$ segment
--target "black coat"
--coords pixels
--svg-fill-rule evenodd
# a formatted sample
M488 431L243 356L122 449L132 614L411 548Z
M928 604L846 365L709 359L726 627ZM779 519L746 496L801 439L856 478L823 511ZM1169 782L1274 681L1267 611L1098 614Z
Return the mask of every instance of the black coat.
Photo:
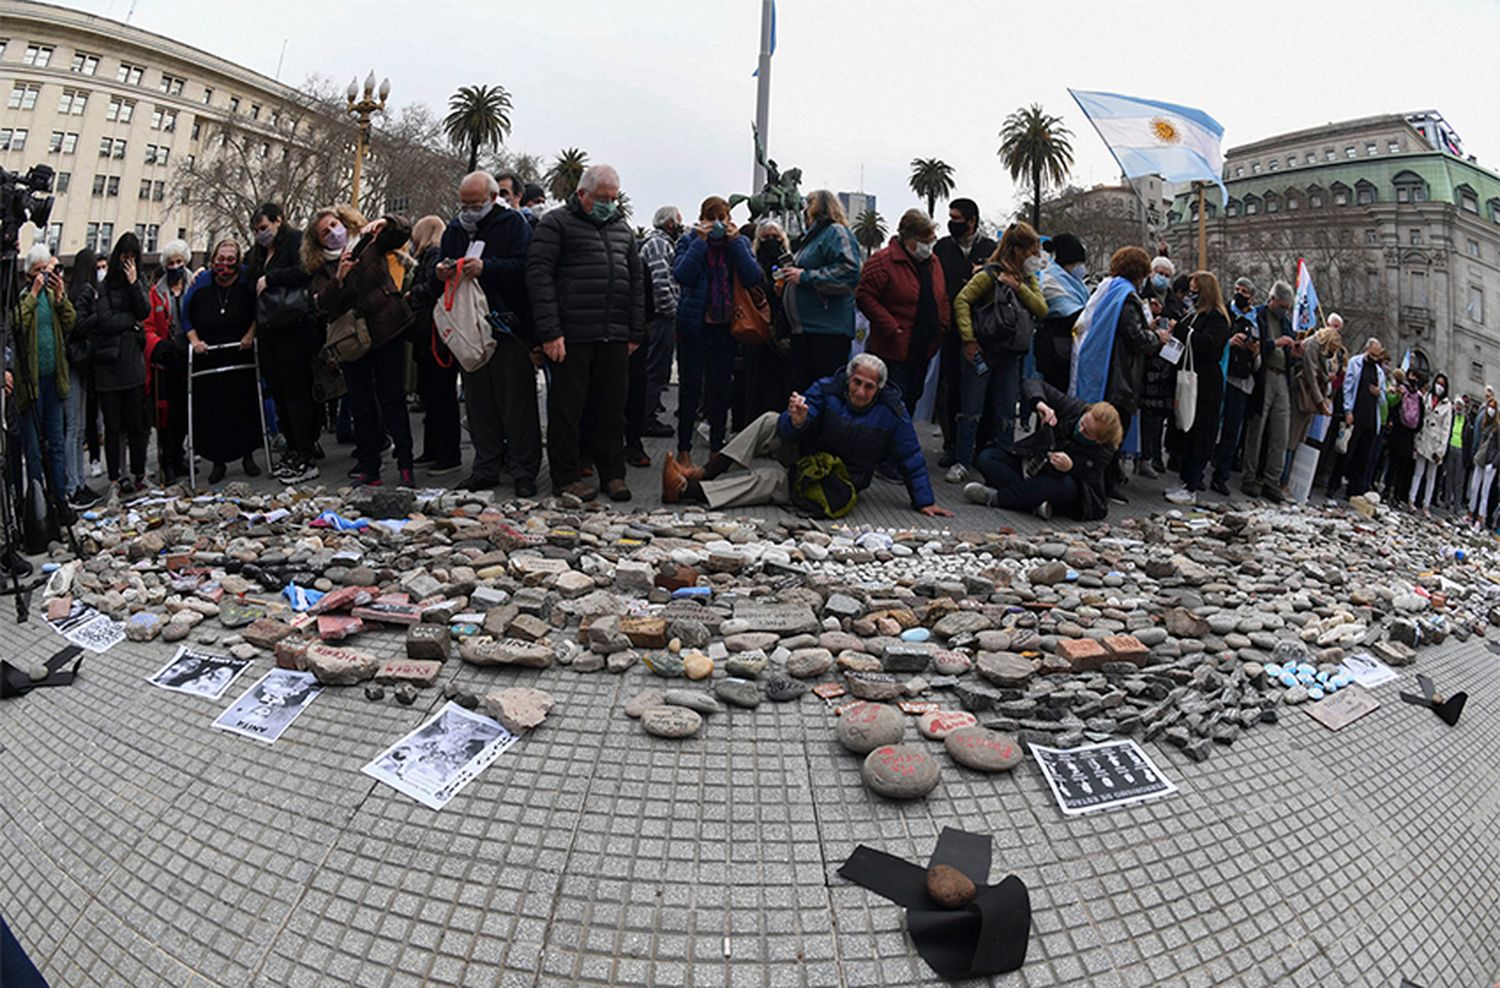
M530 298L537 339L544 342L562 337L567 343L645 342L644 304L642 290L643 268L636 236L620 212L602 224L584 213L576 195L564 206L549 211L539 220L526 262L526 283Z
M91 365L93 369L95 389L100 392L143 388L145 380L144 335L143 321L151 314L144 284L139 280L133 285L121 279L106 279L98 288L91 327L92 347Z
M1108 504L1105 491L1104 473L1116 454L1115 448L1090 441L1080 436L1077 430L1078 423L1089 410L1090 403L1061 392L1039 379L1028 379L1022 383L1022 406L1031 413L1039 402L1044 402L1056 413L1057 425L1050 427L1042 426L1030 437L1015 445L1015 451L1022 455L1042 454L1055 451L1066 453L1073 462L1068 475L1074 479L1080 494L1076 504L1059 507L1079 520L1096 520L1106 516ZM1042 468L1043 473L1054 474L1058 473L1049 463Z
M939 239L934 246L934 253L938 260L944 276L950 307L957 295L974 275L973 267L986 262L996 249L996 241L982 235L977 235L966 253L956 238L949 236Z
M479 222L472 237L457 219L452 220L444 232L440 245L441 260L454 260L464 257L473 241L483 242L484 246L480 256L483 266L478 281L492 312L499 313L518 338L529 346L536 342L532 329L526 287L526 259L532 239L532 227L521 212L497 205ZM428 278L434 301L441 300L444 286L435 276L435 265Z
M1224 394L1225 380L1220 364L1230 333L1229 321L1216 308L1200 313L1192 313L1179 320L1173 332L1175 338L1191 344L1193 367L1198 376L1198 416L1209 414L1217 421L1218 409ZM1186 361L1186 356L1179 361L1178 368L1182 367ZM1189 341L1189 327L1192 335Z
M247 270L250 283L256 283L260 277L266 277L267 287L288 288L305 287L312 277L303 265L301 255L303 232L284 224L274 243L274 253L267 257L268 251L257 243L252 247L247 256Z
M1114 337L1109 376L1105 400L1114 405L1123 421L1127 421L1137 411L1142 393L1145 362L1160 350L1160 342L1153 329L1148 325L1139 296L1131 291L1122 306Z

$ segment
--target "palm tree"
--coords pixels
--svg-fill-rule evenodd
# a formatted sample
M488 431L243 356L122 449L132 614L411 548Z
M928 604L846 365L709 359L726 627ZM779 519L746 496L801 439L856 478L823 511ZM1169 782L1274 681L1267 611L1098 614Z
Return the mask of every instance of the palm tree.
M1001 143L997 152L1013 180L1018 180L1024 175L1030 175L1032 188L1031 212L1033 227L1039 226L1043 175L1052 185L1061 185L1066 179L1073 161L1073 155L1069 139L1073 136L1058 117L1046 114L1039 103L1017 110L1008 116L1000 133Z
M918 197L926 199L929 217L933 216L937 199L947 199L955 186L952 167L939 159L919 159L912 159L909 186Z
M866 210L856 219L853 229L857 242L866 249L867 256L884 244L887 233L887 228L885 222L878 212Z
M448 114L443 121L444 131L455 146L469 150L468 168L471 172L477 170L479 153L482 148L500 145L511 130L509 111L512 107L510 95L501 85L491 86L462 86L450 97Z
M560 152L555 159L553 164L544 176L551 198L564 203L576 190L588 162L587 153L578 148L569 148Z

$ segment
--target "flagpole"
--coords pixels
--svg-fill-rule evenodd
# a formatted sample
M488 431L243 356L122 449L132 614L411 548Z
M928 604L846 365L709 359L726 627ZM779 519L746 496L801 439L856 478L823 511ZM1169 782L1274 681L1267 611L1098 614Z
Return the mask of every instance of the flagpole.
M1197 248L1198 252L1197 265L1197 270L1207 270L1206 261L1206 215L1204 191L1204 182L1195 182L1197 193L1198 219L1198 229Z
M1080 110L1088 121L1119 167L1124 183L1129 187L1141 204L1144 234L1149 215L1149 207L1139 190L1130 179L1127 170L1088 112L1072 89L1068 88L1069 95L1074 99Z
M771 54L774 18L774 0L762 0L760 45L757 74L757 95L756 126L765 155L769 160L769 114ZM764 186L767 179L766 169L757 157L754 167L754 179L751 192L759 192Z

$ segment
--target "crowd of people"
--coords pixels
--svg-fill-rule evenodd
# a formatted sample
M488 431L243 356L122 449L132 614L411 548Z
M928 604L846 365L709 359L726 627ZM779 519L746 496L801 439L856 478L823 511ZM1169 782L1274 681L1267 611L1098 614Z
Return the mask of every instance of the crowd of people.
M1494 481L1500 453L1496 398L1451 396L1446 376L1397 367L1374 337L1349 354L1338 314L1308 333L1292 330L1293 288L1237 277L1227 295L1212 271L1179 271L1163 247L1120 246L1103 273L1087 270L1086 230L1043 236L1023 221L987 238L972 199L951 200L945 231L922 209L905 211L888 243L865 258L834 193L814 190L789 231L775 218L737 226L724 197L705 198L690 225L678 207L661 206L641 239L620 209L620 177L609 165L592 166L565 203L545 211L543 191L511 174L471 173L459 185L454 216L366 218L350 205L328 205L297 224L272 202L247 217L248 252L232 237L213 244L200 271L186 242L166 243L148 279L138 238L126 232L102 258L80 250L68 270L40 243L26 255L5 374L27 483L44 478L65 512L95 503L101 474L123 494L146 487L150 432L156 431L157 480L170 485L204 460L209 484L262 471L256 455L275 436L281 482L318 479L328 437L354 445L354 484L438 478L462 470L461 411L474 452L460 489L498 488L505 473L516 496L534 496L545 457L553 491L565 498L631 500L626 467L650 467L644 437L676 438L661 467L664 499L727 507L772 502L839 517L877 477L904 481L914 510L943 516L913 418L928 407L943 436L937 471L964 499L1005 509L1101 519L1132 477L1179 476L1169 500L1189 504L1207 488L1226 496L1235 470L1244 494L1277 503L1290 495L1298 457L1312 457L1315 484L1332 496L1377 490L1414 510L1451 509L1473 525L1495 527ZM471 280L482 294L490 340L475 366L456 360L432 315ZM678 383L675 421L663 421L674 364ZM409 421L413 396L422 411L419 431Z

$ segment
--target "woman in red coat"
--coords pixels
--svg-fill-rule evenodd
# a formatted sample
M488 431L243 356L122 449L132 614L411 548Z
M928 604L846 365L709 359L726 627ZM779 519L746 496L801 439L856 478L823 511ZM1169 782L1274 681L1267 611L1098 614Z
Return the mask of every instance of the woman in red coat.
M190 247L183 240L173 240L165 245L162 252L163 273L148 291L150 314L144 323L145 337L144 352L146 367L145 387L152 420L158 431L158 461L162 482L169 485L188 472L183 447L187 429L186 339L181 322L181 306L189 280Z
M932 256L936 235L935 223L924 212L914 208L903 213L896 234L886 247L876 252L864 266L856 293L856 303L871 325L865 349L887 363L890 383L899 387L907 412L913 412L922 395L930 359L938 352L941 337L950 325L950 304L941 266Z

